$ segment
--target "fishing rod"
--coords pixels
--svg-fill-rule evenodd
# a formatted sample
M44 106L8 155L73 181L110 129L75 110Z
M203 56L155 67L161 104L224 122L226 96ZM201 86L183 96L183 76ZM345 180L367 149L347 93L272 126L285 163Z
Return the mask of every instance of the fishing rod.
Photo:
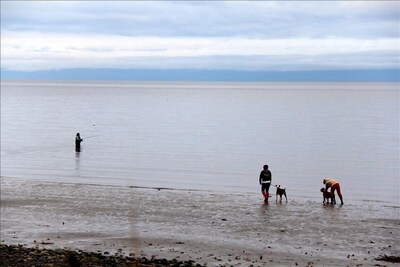
M90 138L92 138L100 136L101 135L91 135L93 136L89 136L81 139L84 140Z

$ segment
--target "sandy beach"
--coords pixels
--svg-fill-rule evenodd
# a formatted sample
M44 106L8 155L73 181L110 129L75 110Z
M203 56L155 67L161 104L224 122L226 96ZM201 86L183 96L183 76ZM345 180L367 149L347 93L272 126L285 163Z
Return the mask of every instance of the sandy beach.
M64 248L113 255L173 259L184 261L192 261L209 266L394 266L394 263L376 260L380 255L400 256L400 245L398 240L400 232L399 206L384 205L385 203L346 202L344 206L323 205L319 200L309 200L302 198L291 198L290 193L288 202L275 202L275 194L271 199L269 205L264 205L260 194L231 194L207 191L198 191L78 184L39 182L16 180L2 176L1 185L1 243L53 249Z

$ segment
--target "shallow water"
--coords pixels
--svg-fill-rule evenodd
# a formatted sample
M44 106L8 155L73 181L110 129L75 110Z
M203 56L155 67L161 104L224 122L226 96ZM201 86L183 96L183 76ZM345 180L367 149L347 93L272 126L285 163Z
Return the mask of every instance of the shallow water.
M187 83L41 82L3 82L1 86L1 175L18 179L64 182L176 188L259 193L258 176L263 164L268 164L273 174L273 183L286 185L289 197L322 198L319 191L324 177L336 177L341 183L345 201L379 201L386 205L399 205L399 85L392 83ZM74 153L74 139L76 132L80 132L83 138L90 137L82 142L82 153Z

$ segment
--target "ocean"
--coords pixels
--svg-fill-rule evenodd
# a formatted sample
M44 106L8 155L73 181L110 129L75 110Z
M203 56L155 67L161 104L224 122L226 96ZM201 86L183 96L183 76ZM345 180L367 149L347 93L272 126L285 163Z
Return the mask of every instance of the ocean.
M385 205L399 205L400 188L399 165L399 83L259 83L113 82L93 81L87 82L1 81L1 179L126 186L200 190L215 192L257 194L261 197L258 178L264 164L268 164L272 173L272 184L286 186L289 199L322 201L320 190L323 178L330 177L340 181L345 202L381 203ZM74 140L78 131L83 139L81 153L75 153Z

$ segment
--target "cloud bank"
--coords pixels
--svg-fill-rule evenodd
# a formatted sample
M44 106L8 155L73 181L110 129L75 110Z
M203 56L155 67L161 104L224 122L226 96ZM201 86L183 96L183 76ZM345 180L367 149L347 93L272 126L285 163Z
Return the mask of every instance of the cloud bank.
M399 68L399 16L400 2L394 2L233 2L68 2L2 1L1 6L1 69L28 71L80 68L147 69L191 69L272 70L386 69Z

